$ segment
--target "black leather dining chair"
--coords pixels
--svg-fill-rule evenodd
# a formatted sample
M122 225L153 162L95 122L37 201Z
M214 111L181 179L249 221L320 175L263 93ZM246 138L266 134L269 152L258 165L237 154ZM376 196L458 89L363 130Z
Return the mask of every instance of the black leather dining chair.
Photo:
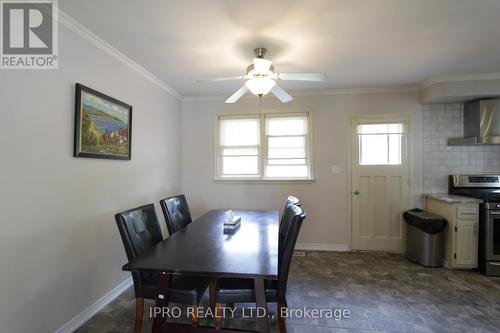
M293 196L288 196L287 200L285 204L282 216L280 220L279 229L279 241L280 247L282 243L283 245L286 235L287 230L288 232L288 228L287 221L285 221L286 210L290 205L301 206L301 202L300 201L297 197Z
M181 229L185 227L192 222L192 218L187 200L184 194L174 196L163 199L159 201L165 220L166 226L170 236L171 236ZM209 296L210 302L210 306L213 310L215 307L215 286L216 280L211 278L210 285Z
M269 303L278 302L278 317L280 333L286 332L285 319L281 316L282 308L287 306L286 293L289 271L296 242L303 222L306 217L306 213L299 206L289 205L286 209L284 218L288 226L288 230L278 255L278 280L265 280L266 301ZM218 309L222 308L222 304L241 303L255 303L256 301L254 285L253 280L249 279L231 278L223 278L218 281L216 292L216 300ZM220 327L221 319L217 317L217 326Z
M286 208L290 205L302 206L301 205L301 200L294 196L288 196L284 209L283 213L285 213Z
M165 219L169 235L173 234L187 225L192 222L190 210L185 195L181 194L176 196L171 197L160 200L160 205L162 209Z
M149 204L116 214L115 218L129 262L133 260L163 240L161 230L153 204ZM202 278L175 274L171 277L168 300L175 303L188 304L196 308L210 281L208 278ZM158 273L136 272L132 272L136 302L136 312L134 332L137 333L141 332L144 308L144 299L156 299L158 295L157 291L158 281ZM197 324L197 317L192 317L192 323Z

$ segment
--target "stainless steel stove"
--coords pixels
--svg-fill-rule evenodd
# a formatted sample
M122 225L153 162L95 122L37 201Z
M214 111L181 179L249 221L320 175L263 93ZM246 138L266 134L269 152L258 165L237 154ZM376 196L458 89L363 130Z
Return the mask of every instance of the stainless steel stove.
M488 275L496 276L500 276L500 175L449 175L449 193L452 194L481 199L479 211L479 239L478 260L480 269Z

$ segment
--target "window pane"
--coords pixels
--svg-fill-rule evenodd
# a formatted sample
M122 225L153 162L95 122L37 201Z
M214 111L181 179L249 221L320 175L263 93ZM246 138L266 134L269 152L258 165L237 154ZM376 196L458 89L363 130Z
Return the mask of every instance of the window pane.
M360 165L398 165L402 163L402 134L373 134L371 135L359 135L359 161Z
M306 158L306 139L302 135L297 137L268 137L268 158Z
M360 165L383 165L388 163L388 148L387 135L359 135L359 141Z
M391 134L393 135L389 135L389 164L393 165L397 165L402 163L401 152L401 147L402 135L400 134Z
M222 157L222 175L258 175L258 156L251 156L247 157Z
M366 124L358 125L358 134L400 134L404 132L404 128L403 124L399 124L395 123L397 124Z
M280 166L270 165L266 167L266 176L274 178L288 178L292 177L301 178L305 178L309 177L308 169L308 165Z
M307 160L305 159L268 159L268 165L303 165L307 164Z
M242 155L257 156L259 152L257 147L244 147L242 148L223 148L222 151L222 156L232 156L237 155L241 156Z
M292 116L288 117L266 117L267 126L266 127L266 134L274 136L289 135L303 135L307 134L307 116Z
M221 146L254 146L259 145L260 140L259 119L255 118L251 118L247 119L220 119L220 142Z

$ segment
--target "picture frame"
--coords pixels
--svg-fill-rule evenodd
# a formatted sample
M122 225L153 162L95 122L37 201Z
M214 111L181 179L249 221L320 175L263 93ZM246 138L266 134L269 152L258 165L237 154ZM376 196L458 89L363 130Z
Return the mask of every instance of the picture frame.
M131 160L132 138L132 106L81 84L77 83L75 90L75 110L74 133L74 157L97 158L104 159L127 160Z

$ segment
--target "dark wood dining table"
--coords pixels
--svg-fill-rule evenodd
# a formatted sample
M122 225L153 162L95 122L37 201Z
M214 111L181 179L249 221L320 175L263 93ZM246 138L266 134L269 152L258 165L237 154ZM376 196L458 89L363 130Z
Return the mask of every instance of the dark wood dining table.
M234 216L241 216L241 225L238 230L230 234L224 233L225 210L211 210L171 236L159 243L149 251L122 267L127 271L154 272L160 273L156 306L162 308L168 305L168 285L171 274L189 274L215 278L228 277L253 279L256 293L256 307L267 310L265 295L264 279L278 280L278 246L279 214L277 210L263 211L234 211ZM164 321L159 315L154 318L152 332L208 332L216 328L176 324ZM262 316L258 318L259 332L269 332L269 323L268 316ZM235 332L234 328L230 330L216 329L217 333Z

